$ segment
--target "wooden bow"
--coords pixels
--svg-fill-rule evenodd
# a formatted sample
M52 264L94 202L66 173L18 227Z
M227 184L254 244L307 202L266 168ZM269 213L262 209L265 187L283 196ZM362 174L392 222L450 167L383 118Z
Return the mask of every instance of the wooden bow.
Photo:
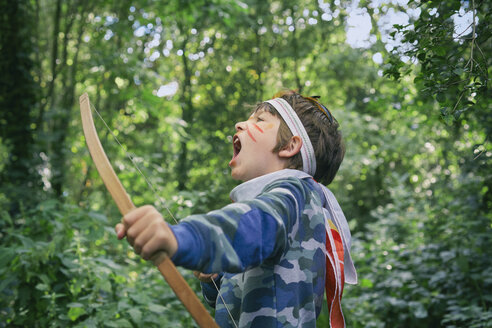
M125 190L113 169L106 155L98 137L92 116L89 98L86 92L79 99L83 130L88 148L97 169L107 189L118 207L120 212L123 216L135 208L135 207ZM215 322L186 281L178 271L168 256L162 256L162 260L157 266L162 275L179 299L189 312L199 327L219 327Z

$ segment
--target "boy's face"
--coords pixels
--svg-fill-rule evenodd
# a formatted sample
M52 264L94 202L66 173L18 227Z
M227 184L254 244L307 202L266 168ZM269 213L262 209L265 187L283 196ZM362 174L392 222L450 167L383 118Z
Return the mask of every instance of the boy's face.
M232 177L237 180L247 181L260 176L282 169L286 167L286 159L281 157L276 153L272 152L277 143L277 134L280 124L280 119L267 111L262 110L258 110L246 121L240 122L235 125L236 133L233 138L234 155L232 159L229 163Z

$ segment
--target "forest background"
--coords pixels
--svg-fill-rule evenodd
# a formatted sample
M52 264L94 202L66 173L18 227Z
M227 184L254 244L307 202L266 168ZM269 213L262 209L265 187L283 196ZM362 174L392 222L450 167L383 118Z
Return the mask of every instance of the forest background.
M349 327L492 327L492 246L491 107L490 68L492 12L489 1L402 1L390 0L318 1L208 0L186 1L0 0L0 327L191 327L193 321L155 269L135 255L125 242L116 241L112 226L121 219L89 156L81 128L78 98L85 91L104 120L96 119L99 136L123 184L137 205L154 204L166 214L165 206L178 218L222 207L230 202L228 193L237 183L230 178L227 164L232 154L231 138L235 122L246 118L252 106L283 88L295 89L306 95L319 95L341 124L347 150L341 170L330 187L340 201L353 233L352 252L359 276L359 285L345 287L343 309ZM155 193L127 157L128 153L155 188ZM189 271L181 271L198 293L200 287ZM326 307L317 322L321 328L328 325Z

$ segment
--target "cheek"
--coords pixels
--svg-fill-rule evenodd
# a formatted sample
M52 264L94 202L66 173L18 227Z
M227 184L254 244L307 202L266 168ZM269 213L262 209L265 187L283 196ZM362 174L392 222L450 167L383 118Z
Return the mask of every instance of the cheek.
M249 129L247 129L247 133L250 138L255 142L256 142L256 140Z
M258 126L257 124L253 124L253 125L259 132L264 133L263 129Z

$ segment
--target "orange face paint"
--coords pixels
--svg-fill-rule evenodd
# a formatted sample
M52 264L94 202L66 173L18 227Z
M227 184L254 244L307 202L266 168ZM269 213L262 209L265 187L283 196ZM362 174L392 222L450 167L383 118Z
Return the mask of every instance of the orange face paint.
M264 132L258 125L254 123L253 126L262 133Z
M256 140L252 134L251 133L249 129L247 131L248 134L255 143L256 141Z

